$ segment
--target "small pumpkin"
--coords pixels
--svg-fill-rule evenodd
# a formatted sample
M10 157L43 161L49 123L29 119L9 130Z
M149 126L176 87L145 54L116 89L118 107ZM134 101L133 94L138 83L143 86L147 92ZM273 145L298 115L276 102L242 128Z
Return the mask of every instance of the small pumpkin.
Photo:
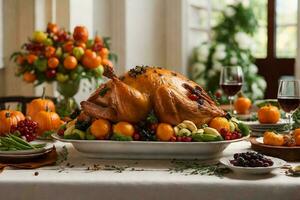
M258 119L260 123L273 124L277 123L278 122L280 118L280 114L279 109L275 106L273 106L269 104L265 106L264 106L259 109L257 115L258 113Z
M268 145L277 146L283 146L285 142L283 135L277 134L273 132L269 131L265 132L264 135L263 140L264 144Z
M54 102L49 99L45 99L45 88L43 88L43 93L41 98L36 99L32 100L28 105L27 103L27 112L26 114L32 118L33 118L33 116L37 114L37 113L41 111L45 111L46 109L46 108L53 112L55 112L55 106Z
M12 124L13 125L17 125L18 122L25 119L24 115L21 112L17 111L10 110L8 109L9 110L4 110L0 111L0 135L2 135L10 132Z
M235 102L234 103L234 108L238 114L247 114L249 112L249 108L250 109L252 104L250 99L242 95L239 95L239 96Z
M33 116L32 119L38 123L38 135L40 135L40 136L46 131L53 131L58 129L61 125L61 121L59 116L57 113L47 110L46 111L42 110Z

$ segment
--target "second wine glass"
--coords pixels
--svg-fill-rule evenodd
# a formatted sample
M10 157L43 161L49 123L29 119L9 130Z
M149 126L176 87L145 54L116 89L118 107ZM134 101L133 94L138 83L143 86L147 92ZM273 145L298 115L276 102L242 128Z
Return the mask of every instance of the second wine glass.
M228 97L230 104L230 111L232 115L233 113L233 105L232 107L234 96L241 90L243 83L243 72L240 66L226 66L222 68L220 76L220 85L224 92Z

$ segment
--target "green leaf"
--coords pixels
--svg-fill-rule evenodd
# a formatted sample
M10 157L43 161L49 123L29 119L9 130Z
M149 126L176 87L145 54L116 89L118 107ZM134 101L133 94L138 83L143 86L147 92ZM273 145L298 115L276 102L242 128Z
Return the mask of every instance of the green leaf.
M111 140L122 141L132 141L133 140L132 137L128 136L124 136L124 135L118 133L114 133L111 138Z

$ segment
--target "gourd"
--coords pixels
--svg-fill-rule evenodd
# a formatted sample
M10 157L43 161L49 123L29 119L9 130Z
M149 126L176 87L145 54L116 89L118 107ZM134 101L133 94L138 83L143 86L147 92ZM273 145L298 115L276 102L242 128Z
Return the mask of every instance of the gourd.
M46 131L54 131L58 129L62 123L58 114L49 110L48 111L47 107L45 111L43 110L39 112L32 117L32 119L38 123L38 135L40 135L40 136Z

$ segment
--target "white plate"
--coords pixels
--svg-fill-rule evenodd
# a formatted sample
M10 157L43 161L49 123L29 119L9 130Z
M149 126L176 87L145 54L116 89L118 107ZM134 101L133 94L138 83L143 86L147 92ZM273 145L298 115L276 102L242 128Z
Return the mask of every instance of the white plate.
M53 146L53 144L49 143L47 143L44 141L34 141L30 143L33 144L37 144L46 143L46 145L45 147L36 149L24 150L7 151L0 151L0 156L6 156L23 155L34 154L41 153L51 150Z
M173 142L139 141L122 141L100 140L76 140L64 139L57 135L56 133L51 136L59 141L72 143L75 149L84 155L88 157L99 158L122 159L203 159L201 160L219 158L226 147L231 143L240 141L244 140L250 136L247 136L239 139L227 141L209 142Z
M35 158L43 155L46 154L52 150L52 146L51 149L47 149L46 151L33 153L21 154L0 154L0 158L3 159L24 159Z
M273 165L269 167L245 167L235 166L229 162L231 161L229 160L233 160L233 156L228 157L222 158L221 158L219 162L228 167L235 172L241 173L256 174L265 174L269 173L274 170L283 166L286 164L286 161L282 160L282 159L266 156L265 157L269 158L273 161Z
M290 123L288 121L287 119L281 119L275 124L263 124L258 121L241 121L245 124L249 126L250 126L251 129L261 130L265 130L272 129L280 128Z

